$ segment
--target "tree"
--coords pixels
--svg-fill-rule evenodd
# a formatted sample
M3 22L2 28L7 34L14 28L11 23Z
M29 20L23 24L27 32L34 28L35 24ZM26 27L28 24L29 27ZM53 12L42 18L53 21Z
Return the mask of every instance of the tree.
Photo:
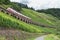
M0 4L6 4L6 5L10 3L10 0L0 0Z
M50 14L58 18L59 20L60 18L60 9L58 8L51 8L49 9L37 10L37 12L42 12L43 13Z
M20 12L22 10L21 7L22 6L20 6L16 3L12 3L11 6L12 4L11 8L15 9L15 10Z

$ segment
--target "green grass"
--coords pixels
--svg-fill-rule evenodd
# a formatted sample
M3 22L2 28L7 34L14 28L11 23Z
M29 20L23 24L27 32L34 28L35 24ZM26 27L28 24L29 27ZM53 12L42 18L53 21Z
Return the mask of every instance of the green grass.
M46 28L34 25L30 24L28 24L17 19L11 16L4 13L0 12L0 26L2 27L13 28L18 29L29 32L38 33L55 33L57 31L55 29L51 28Z
M59 39L56 35L50 34L51 35L47 35L45 38L45 40L60 40L60 37Z
M2 7L6 9L7 8L12 6L10 5L1 4L0 7Z
M39 22L45 24L46 25L55 26L59 25L57 23L58 20L60 23L60 20L59 20L55 17L49 14L41 13L39 13L29 9L22 8L22 12L21 10L22 14L23 14L31 18L32 18L33 21Z
M22 14L26 15L27 16L30 17L33 21L39 22L45 24L46 25L56 26L56 29L53 28L41 27L41 26L37 26L32 24L27 24L28 23L22 22L21 20L16 19L16 18L12 17L12 16L8 15L7 14L0 12L0 27L5 27L5 28L15 28L16 29L22 30L26 32L30 32L30 33L45 33L45 34L49 34L50 32L51 34L57 34L57 32L60 32L60 31L57 31L57 29L60 29L59 26L60 26L60 20L53 16L49 14L45 14L45 13L39 13L29 9L22 8L22 11L21 12L22 12ZM5 6L6 9L8 7L12 5L2 5ZM33 38L32 39L28 39L28 40L33 40ZM52 38L49 37L52 40ZM15 39L18 40L18 38ZM49 38L46 38L46 40ZM60 34L60 33L59 33ZM54 40L54 39L53 40Z
M4 36L0 36L0 40L6 40L6 37Z
M30 38L32 39L26 39L29 40L34 40L34 38Z
M35 25L31 25L18 20L19 19L16 19L12 17L1 12L0 13L0 26L4 27L13 28L19 29L30 32L41 32L39 28L34 26Z
M5 28L15 28L16 29L22 30L26 32L31 32L31 33L39 33L40 34L40 33L44 33L47 34L47 33L53 33L54 34L56 33L56 30L52 28L45 28L45 27L40 27L40 26L37 26L32 24L27 24L28 23L23 22L11 16L1 12L0 12L0 27L5 27ZM31 36L31 38L27 38L28 40L33 40L33 38L35 35ZM16 37L16 40L20 40ZM22 39L24 39L22 38ZM37 34L36 35L37 35ZM32 39L31 39L32 38Z
M40 33L38 32L42 33L40 32L51 32L56 31L50 28L46 28L34 25L30 24L28 24L17 19L11 16L4 13L0 12L0 26L4 27L11 28L19 29L24 31L31 32ZM46 30L47 31L45 31L45 30ZM51 30L53 31L50 31Z

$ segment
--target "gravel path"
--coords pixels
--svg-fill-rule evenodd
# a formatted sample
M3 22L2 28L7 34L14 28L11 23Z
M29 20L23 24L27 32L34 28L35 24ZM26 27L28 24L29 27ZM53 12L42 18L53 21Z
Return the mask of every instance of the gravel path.
M45 40L43 39L47 36L45 35L40 37L39 37L34 40Z

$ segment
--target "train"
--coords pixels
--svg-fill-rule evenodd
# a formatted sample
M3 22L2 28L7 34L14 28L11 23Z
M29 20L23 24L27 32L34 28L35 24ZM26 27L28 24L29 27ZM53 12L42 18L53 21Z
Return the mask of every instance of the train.
M26 16L21 13L20 13L15 10L11 8L10 8L5 9L9 12L8 14L15 17L16 18L27 23L32 23L31 20L32 22L31 18Z

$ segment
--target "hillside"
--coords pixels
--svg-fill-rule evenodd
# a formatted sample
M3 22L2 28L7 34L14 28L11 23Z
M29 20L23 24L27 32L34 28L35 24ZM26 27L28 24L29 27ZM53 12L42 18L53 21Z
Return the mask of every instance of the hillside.
M30 24L28 24L17 19L16 19L13 17L4 13L0 12L0 26L4 28L7 28L12 29L10 28L22 30L26 32L34 32L31 34L36 33L43 33L41 34L46 33L44 34L48 33L52 33L55 34L55 32L56 30L49 28L45 28L34 25Z
M32 18L33 21L39 22L46 25L46 26L49 25L53 27L56 27L58 25L59 26L57 21L60 21L57 17L52 16L51 14L41 13L35 12L35 11L23 8L21 9L23 10L22 13L23 14L31 18Z
M60 8L50 8L48 9L47 9L43 10L45 9L40 10L36 10L39 12L49 14L53 15L53 16L58 18L59 20L60 18Z
M51 28L47 28L43 27L30 24L28 24L17 19L11 16L4 13L0 12L0 18L1 16L0 21L0 26L6 28L13 28L21 30L28 32L41 33L46 33L44 34L49 33L57 34L57 30ZM43 14L42 13L42 15L43 15ZM54 18L54 17L53 16L53 18Z
M6 4L4 4L4 1L3 4L0 4L1 7L5 8L5 9L9 7L10 7L16 10L16 11L21 12L23 15L30 17L33 21L46 25L46 27L43 27L43 26L38 26L33 24L29 24L17 19L14 17L3 12L0 12L0 29L1 31L0 31L0 34L1 36L0 37L1 40L9 40L7 39L9 37L11 40L34 40L34 38L36 38L37 36L41 36L41 35L54 34L54 35L57 35L58 37L60 37L60 20L56 17L50 14L47 14L47 13L39 13L39 12L34 11L30 9L27 9L27 8L23 8L19 6L18 4L15 3L8 4L6 5ZM47 37L49 38L51 38L51 37L47 36L45 39L45 40L47 39L48 40ZM16 34L14 35L14 33ZM11 36L13 37L11 38ZM5 31L5 34L4 31ZM49 27L49 26L51 26ZM8 33L8 32L10 32ZM8 34L10 34L8 35ZM1 35L2 34L2 35ZM4 35L3 35L4 34ZM7 34L7 35L6 35ZM5 36L4 35L5 35ZM13 36L12 35L13 35ZM52 40L53 40L53 39Z

